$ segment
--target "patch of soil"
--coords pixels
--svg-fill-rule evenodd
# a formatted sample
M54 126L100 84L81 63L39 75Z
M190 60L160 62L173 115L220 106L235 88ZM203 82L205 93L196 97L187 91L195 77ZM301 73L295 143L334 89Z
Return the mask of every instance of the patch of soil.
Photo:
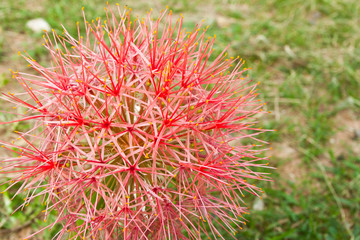
M298 183L307 175L306 172L305 167L303 166L301 157L294 147L290 146L286 141L281 143L276 143L272 145L272 149L270 153L271 153L274 159L280 163L276 171L281 175L283 179L291 180L291 182Z
M334 152L334 153L337 158L341 158L347 155L347 152L350 150L356 155L360 156L360 146L359 148L360 140L359 132L360 130L360 115L355 113L354 111L349 110L345 110L340 112L336 115L334 123L335 123L335 128L339 131L330 139L329 143Z

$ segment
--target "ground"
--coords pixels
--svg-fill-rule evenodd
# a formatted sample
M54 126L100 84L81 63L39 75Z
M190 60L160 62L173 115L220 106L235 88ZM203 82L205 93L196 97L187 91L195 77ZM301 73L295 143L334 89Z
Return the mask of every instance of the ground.
M120 1L133 9L136 14L143 15L152 7L155 14L168 5L176 17L183 13L186 27L192 28L204 18L209 27L209 36L217 35L215 54L230 43L229 56L241 56L246 62L246 67L251 67L251 78L260 82L261 100L268 103L266 110L273 112L260 120L264 128L271 128L279 131L262 136L272 143L271 159L273 181L261 184L265 191L261 201L249 215L247 227L237 235L237 239L360 239L360 146L360 5L357 0L335 0L331 1L317 0L306 1L294 0L289 1L279 0L212 0L148 1ZM42 34L35 34L25 28L26 21L38 17L44 18L55 30L61 32L61 23L74 33L76 21L82 21L81 6L85 5L85 13L91 18L104 15L103 8L107 3L99 0L74 2L70 0L50 1L3 0L0 9L0 86L2 92L15 91L18 87L10 76L8 69L27 71L25 63L16 53L25 50L40 62L46 64L47 55L41 44ZM21 214L9 215L21 201L21 197L10 201L11 193L0 196L0 239L19 239L45 225L36 214L39 204ZM1 140L13 138L13 130L22 126L15 124L10 126L0 126ZM5 121L12 117L2 111L0 120ZM41 239L49 239L53 232L41 234ZM3 111L11 107L1 101ZM250 198L252 208L257 200ZM115 5L114 1L109 1L109 5Z

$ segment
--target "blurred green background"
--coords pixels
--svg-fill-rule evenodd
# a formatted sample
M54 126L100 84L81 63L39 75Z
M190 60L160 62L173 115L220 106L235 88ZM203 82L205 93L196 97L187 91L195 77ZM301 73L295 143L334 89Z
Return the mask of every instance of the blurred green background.
M278 169L272 171L273 182L260 184L265 190L262 200L250 198L248 202L252 210L247 227L236 236L240 239L360 239L360 53L360 2L356 0L267 0L172 0L168 1L138 0L118 2L121 6L128 5L138 16L144 16L150 8L154 9L154 16L168 5L173 10L175 18L183 14L186 28L191 29L204 18L209 27L208 36L217 35L215 54L230 44L229 55L246 59L246 67L251 67L251 78L262 83L260 87L262 101L268 102L266 109L273 112L260 120L264 128L275 128L279 131L261 136L272 142L271 165ZM43 18L58 32L62 31L61 23L75 35L76 21L82 21L81 7L85 5L85 11L88 19L104 16L106 1L96 0L81 1L71 0L0 0L0 87L2 92L15 91L19 87L11 77L8 68L21 71L28 71L27 64L16 52L25 50L42 64L47 65L48 56L42 45L42 34L37 34L26 28L27 21L36 18ZM33 203L22 212L8 215L24 201L21 197L9 200L16 190L11 190L0 196L0 239L19 239L45 226L41 217L41 204ZM0 127L1 140L12 140L14 130L28 127L14 124ZM34 239L50 239L57 228L39 235ZM0 121L10 120L11 116L0 112ZM12 107L1 100L2 110ZM109 1L109 5L115 5L116 1ZM3 156L9 153L1 152Z

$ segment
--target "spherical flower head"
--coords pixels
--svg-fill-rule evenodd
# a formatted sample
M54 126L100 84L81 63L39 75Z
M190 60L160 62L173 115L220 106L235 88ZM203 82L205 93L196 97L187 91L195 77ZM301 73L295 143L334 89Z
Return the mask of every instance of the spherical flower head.
M4 93L6 99L24 110L17 121L32 121L32 126L29 130L16 133L27 144L3 143L3 147L19 156L4 160L2 172L16 174L11 181L10 187L19 182L17 194L22 193L26 195L23 207L33 200L41 198L44 203L45 221L51 212L56 212L56 220L47 227L52 228L56 222L64 226L54 238L83 239L183 239L224 238L223 233L234 235L245 223L244 215L248 213L245 202L246 194L258 195L262 190L252 184L261 179L268 179L265 172L255 172L261 167L266 168L268 159L263 154L266 142L257 139L257 135L267 130L256 128L256 115L262 111L262 106L256 98L256 84L250 80L240 58L227 58L226 49L210 62L215 37L206 37L206 28L198 25L188 33L182 28L183 16L174 21L171 11L162 11L159 17L153 21L150 12L146 19L131 18L131 9L106 10L107 18L89 22L85 21L86 31L82 37L78 22L78 37L72 36L64 29L64 35L57 35L55 31L44 34L45 46L51 57L50 67L43 67L27 54L22 54L37 74L12 73L26 92L20 94Z

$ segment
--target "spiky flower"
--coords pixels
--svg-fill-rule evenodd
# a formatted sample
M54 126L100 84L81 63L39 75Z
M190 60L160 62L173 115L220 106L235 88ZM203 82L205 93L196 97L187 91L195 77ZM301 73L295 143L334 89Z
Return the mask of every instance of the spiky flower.
M17 174L11 181L10 187L17 183L22 183L16 192L27 195L22 208L34 199L43 198L45 220L52 211L56 212L56 221L50 224L49 228L60 222L64 227L54 238L83 239L185 239L220 238L227 232L233 235L245 224L244 215L248 213L244 200L247 194L257 195L262 190L254 185L254 180L264 179L265 173L255 171L253 167L267 167L267 158L262 154L265 142L255 137L265 130L253 127L256 122L255 115L261 111L261 105L256 98L256 83L250 83L241 59L235 58L226 58L225 50L210 62L215 37L205 37L206 29L198 25L189 33L182 28L183 16L173 23L171 12L163 11L155 22L149 13L146 19L130 20L131 9L122 10L118 7L116 11L106 10L108 19L86 22L86 35L73 38L65 29L63 35L58 35L54 32L45 35L45 46L52 59L50 67L43 67L27 54L22 54L37 74L13 73L26 94L4 94L6 99L25 111L17 121L30 121L35 124L29 130L16 133L27 144L2 143L4 147L19 156L3 160L3 173Z

